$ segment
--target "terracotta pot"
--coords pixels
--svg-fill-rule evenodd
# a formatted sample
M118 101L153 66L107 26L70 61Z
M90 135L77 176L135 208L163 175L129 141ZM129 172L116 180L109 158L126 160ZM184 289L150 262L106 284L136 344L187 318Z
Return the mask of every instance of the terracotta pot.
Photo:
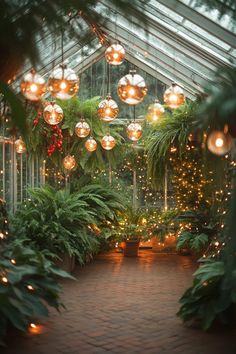
M140 241L138 240L126 240L124 243L124 256L131 257L137 257L138 255L139 245Z

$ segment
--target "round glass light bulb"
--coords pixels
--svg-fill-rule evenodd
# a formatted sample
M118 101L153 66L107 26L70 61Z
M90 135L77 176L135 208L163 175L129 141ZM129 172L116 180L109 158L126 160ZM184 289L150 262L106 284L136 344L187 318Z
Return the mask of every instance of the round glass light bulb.
M20 85L22 94L29 100L33 101L37 101L45 94L46 90L46 84L44 79L41 75L37 74L35 70L33 68L31 71L24 76L22 81Z
M67 66L63 64L59 66L61 67L55 69L50 75L48 83L48 88L52 96L62 100L66 100L71 98L72 97L78 92L79 88L79 79L78 77L72 69L68 68L67 67Z
M63 164L64 168L68 170L72 170L76 165L76 161L74 157L75 156L67 155L63 160Z
M117 103L112 99L110 95L108 95L105 100L103 100L99 103L97 111L97 113L100 119L106 122L110 122L114 120L117 116L119 112L119 109Z
M103 148L103 149L108 150L110 150L114 148L116 144L116 142L114 138L109 134L108 134L102 138L101 144Z
M50 125L56 125L60 123L62 121L63 117L63 111L61 107L53 102L47 104L45 108L44 107L43 116L45 121Z
M105 56L107 62L112 65L120 65L124 61L125 55L125 51L123 47L119 44L112 44L106 49Z
M137 141L141 138L142 134L142 128L140 124L135 122L133 122L129 124L127 128L127 135L129 139L133 141Z
M222 131L214 131L210 133L207 140L207 146L209 150L213 153L217 155L222 156L229 152L232 146L233 139L229 133L225 133Z
M121 100L129 105L135 105L141 102L142 102L148 91L144 80L140 75L136 74L135 75L135 71L130 71L130 73L120 79L118 83L118 95Z
M15 149L18 154L22 154L26 152L26 146L24 142L21 137L15 141Z
M78 137L83 138L88 136L90 132L90 127L88 123L84 121L81 121L77 123L75 127L75 132Z
M172 86L167 89L164 93L164 103L169 107L173 109L175 109L177 108L185 102L185 96L183 91L181 87L179 87L176 83L172 83Z
M154 104L152 104L148 107L148 111L146 116L146 120L151 123L154 123L158 121L161 116L162 116L165 111L164 107L160 104L158 100L155 100Z
M92 137L90 137L85 143L85 148L90 152L92 152L96 150L97 148L97 144L96 140Z

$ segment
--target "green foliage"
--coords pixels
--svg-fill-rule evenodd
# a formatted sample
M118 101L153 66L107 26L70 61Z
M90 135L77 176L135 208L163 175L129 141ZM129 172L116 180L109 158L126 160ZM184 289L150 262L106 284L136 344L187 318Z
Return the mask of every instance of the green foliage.
M99 119L96 112L99 101L97 97L83 101L76 96L67 101L58 101L57 103L63 108L64 116L61 128L63 137L62 142L62 148L63 154L57 150L53 153L51 157L47 158L47 150L49 145L52 144L52 138L55 132L43 119L42 114L43 106L40 106L38 113L30 107L28 111L28 119L29 131L26 142L28 153L34 155L47 159L47 166L50 168L55 167L60 171L64 171L62 165L62 160L67 154L74 155L80 166L84 171L84 173L92 173L97 170L105 169L109 164L114 168L122 158L122 154L124 149L122 145L123 139L120 133L122 128L113 126L111 129ZM75 133L75 126L83 117L89 124L91 129L91 133L98 144L96 151L92 152L88 152L84 146L87 138L80 139ZM110 151L106 151L102 148L101 143L102 138L109 132L116 140L116 147ZM34 124L35 114L39 123Z
M192 251L197 254L202 251L207 247L209 240L209 239L208 235L203 233L195 234L191 232L186 231L181 233L177 240L176 248L178 251L182 249L183 248L188 248Z
M61 190L57 191L50 187L38 188L29 191L30 199L18 209L12 220L14 234L18 237L27 238L32 246L41 250L47 249L57 255L63 253L76 256L79 262L83 264L89 256L90 259L99 249L99 238L95 236L100 233L99 228L108 223L115 222L117 218L117 213L123 209L123 201L117 193L98 185L89 185L84 187L78 192L71 193L67 190Z
M225 124L228 124L230 133L235 137L236 127L235 121L236 111L236 102L235 98L236 94L236 66L230 67L226 66L218 69L215 76L214 84L206 88L207 99L201 104L198 113L199 117L198 122L199 126L206 128L210 125L211 129L223 129Z
M95 212L88 209L88 204L84 201L76 194L71 195L67 190L56 191L50 187L38 188L29 191L31 201L28 201L18 209L12 220L13 228L13 233L18 237L25 237L29 239L31 244L40 250L47 249L56 254L64 253L76 256L80 263L83 263L86 255L92 243L98 244L94 239L94 243L87 234L87 225L95 222Z
M7 280L7 282L0 282L0 344L4 344L1 341L4 337L9 324L22 331L26 331L30 323L37 319L48 315L48 310L46 305L53 307L58 310L63 305L60 300L59 295L62 287L56 282L56 277L60 277L73 279L70 275L54 266L52 262L48 260L48 253L34 250L29 247L24 245L21 241L17 240L13 241L11 240L0 249L0 272ZM32 288L28 288L29 284Z
M203 265L194 273L194 279L193 286L186 291L180 300L181 307L177 315L185 321L195 318L200 320L203 329L206 330L210 328L215 318L217 318L224 323L228 320L228 310L232 302L231 295L230 293L225 296L224 297L221 291L223 279L225 273L224 262L220 261L208 261Z
M155 125L151 131L146 144L148 168L148 173L151 178L154 185L159 185L157 184L163 181L165 168L165 164L169 165L170 150L172 146L178 147L178 154L180 158L185 150L189 135L195 129L197 102L186 102L184 105L170 113L165 113L160 121Z
M153 224L152 232L153 236L156 236L160 241L164 241L165 237L169 234L175 234L177 230L178 226L178 223L176 223L176 218L179 213L179 211L175 209L170 209L165 211L161 211L154 221L154 226Z

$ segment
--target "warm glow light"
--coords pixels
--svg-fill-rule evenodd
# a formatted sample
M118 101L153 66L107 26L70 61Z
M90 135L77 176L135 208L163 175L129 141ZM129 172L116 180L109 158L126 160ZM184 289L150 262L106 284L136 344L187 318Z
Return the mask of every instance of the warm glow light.
M125 57L125 51L123 47L119 44L112 44L106 49L105 56L107 62L112 65L120 65L123 61Z
M63 160L63 164L64 168L68 170L72 170L76 165L76 161L74 157L75 156L67 155Z
M133 96L135 94L135 90L132 86L128 91L129 95Z
M37 90L38 89L36 83L35 85L34 83L30 85L30 88L31 92L35 93Z
M3 239L4 239L5 235L1 232L0 233L0 238Z
M207 139L207 146L209 150L213 153L217 155L222 156L229 152L232 146L232 138L229 133L225 133L222 131L212 131L209 135Z
M83 138L88 136L90 132L90 127L88 123L82 120L83 121L78 122L75 127L75 132L78 137Z
M45 94L46 90L46 84L44 79L41 75L37 74L35 70L33 69L28 73L26 74L21 82L20 87L21 85L21 91L24 96L29 100L33 101L37 101Z
M32 291L35 289L30 285L27 285L27 288Z
M109 134L108 134L102 138L101 144L103 148L103 149L107 150L111 150L115 147L116 143L115 139Z
M68 68L67 67L66 65L62 64L51 73L49 78L48 85L49 90L52 96L62 100L66 100L71 98L72 97L78 92L79 88L79 79L78 77L72 69Z
M8 280L5 276L3 277L2 278L2 282L7 283L8 281Z
M131 70L129 74L123 77L119 80L118 87L117 91L120 99L124 102L130 105L135 105L143 101L143 100L147 93L147 89L146 84L144 80L140 75L136 74L134 70Z
M165 111L164 107L160 104L158 100L155 100L154 104L152 104L148 107L148 111L146 116L146 120L151 123L154 123L158 121L161 116L162 116Z
M31 334L40 334L44 332L44 327L41 325L36 324L38 325L35 324L35 323L31 323L30 322L29 327L28 329Z
M140 124L134 122L130 124L129 124L127 128L127 135L129 139L133 141L137 141L141 138L142 134L142 128Z
M164 93L164 103L169 107L173 109L175 109L177 108L185 102L185 96L183 91L181 87L179 87L176 83L172 83L172 86L167 89Z
M45 121L50 125L56 125L58 124L62 121L63 117L63 111L61 107L57 104L54 103L56 102L52 102L50 103L45 103L47 104L45 108L44 107L43 116Z
M23 154L26 150L26 146L24 142L21 138L21 137L15 141L15 149L18 154Z
M16 263L15 259L11 259L11 263L15 265Z
M224 143L223 139L221 138L217 138L215 142L216 147L222 147Z
M117 116L119 112L119 109L117 103L112 99L110 95L108 95L105 100L103 100L99 103L97 111L97 113L100 119L106 122L110 122L114 120Z
M97 144L96 140L91 137L85 142L85 148L90 152L92 152L96 150L97 148Z
M65 81L63 81L60 83L60 87L62 90L66 89L67 85Z

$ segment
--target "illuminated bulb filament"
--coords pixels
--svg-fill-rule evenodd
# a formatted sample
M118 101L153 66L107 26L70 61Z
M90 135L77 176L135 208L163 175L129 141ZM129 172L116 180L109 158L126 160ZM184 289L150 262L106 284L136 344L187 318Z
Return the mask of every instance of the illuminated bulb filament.
M222 138L217 138L215 142L216 147L222 147L224 144L224 142Z
M5 276L3 277L2 278L2 282L7 283L8 281L8 280Z
M135 89L134 88L131 88L129 89L129 93L132 97L135 93Z
M60 88L63 89L61 90L66 89L67 85L65 81L62 81L60 85Z
M36 84L32 83L34 84L31 84L30 89L31 92L35 93L36 92L38 88Z

